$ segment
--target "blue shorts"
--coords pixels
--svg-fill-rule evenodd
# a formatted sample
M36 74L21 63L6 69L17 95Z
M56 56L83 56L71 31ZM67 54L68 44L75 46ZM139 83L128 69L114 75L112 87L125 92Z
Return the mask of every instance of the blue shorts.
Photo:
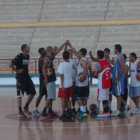
M132 97L136 97L140 96L140 86L136 87L131 87L130 85L129 92L129 96Z
M89 86L81 87L76 86L76 92L75 99L79 100L84 99L86 99L87 100L89 96Z
M120 81L119 80L117 84L114 84L113 82L113 94L118 97L119 96L123 95L124 93L124 82Z

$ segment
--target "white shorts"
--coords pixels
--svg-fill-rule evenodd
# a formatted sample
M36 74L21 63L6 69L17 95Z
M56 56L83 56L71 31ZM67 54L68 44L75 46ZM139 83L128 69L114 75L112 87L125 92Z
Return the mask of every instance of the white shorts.
M100 101L109 100L109 88L105 89L98 89L98 100Z

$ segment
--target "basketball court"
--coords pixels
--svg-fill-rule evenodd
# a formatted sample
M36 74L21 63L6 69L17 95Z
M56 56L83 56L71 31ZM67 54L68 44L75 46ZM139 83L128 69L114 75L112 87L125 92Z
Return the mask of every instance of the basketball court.
M88 115L90 116L86 119L84 120L76 120L73 122L63 122L58 119L50 120L40 119L42 118L36 117L30 117L26 120L22 120L17 117L18 109L17 111L16 96L16 90L13 86L13 88L4 88L4 87L0 89L0 133L1 139L6 140L6 139L17 140L47 140L72 140L70 139L77 140L83 139L90 140L94 140L92 139L101 140L130 140L132 139L139 140L140 119L140 115L130 116L129 114L124 118L119 118L97 119L97 118L93 116ZM96 103L96 95L95 97L96 88L92 88L91 93L88 104L95 103ZM54 101L54 110L58 112L59 115L61 113L61 109L60 100L58 97L55 103ZM35 103L36 97L35 98L31 104L30 109L32 111ZM40 105L39 108L40 112L41 111L44 101L43 99ZM113 109L115 109L115 102L114 100ZM133 107L133 105L130 100L130 106ZM25 102L26 96L23 99L23 103ZM115 98L112 99L115 100Z

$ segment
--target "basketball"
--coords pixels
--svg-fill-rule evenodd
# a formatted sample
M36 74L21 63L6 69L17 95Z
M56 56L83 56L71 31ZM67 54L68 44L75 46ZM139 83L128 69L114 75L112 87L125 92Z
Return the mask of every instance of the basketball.
M97 106L96 104L91 104L89 107L91 112L94 112L96 110Z
M78 79L80 82L84 82L86 78L86 77L83 73L79 73L78 75Z
M49 77L52 73L53 75L53 70L51 68L47 68L47 74Z
M137 73L136 75L136 79L140 81L140 73Z

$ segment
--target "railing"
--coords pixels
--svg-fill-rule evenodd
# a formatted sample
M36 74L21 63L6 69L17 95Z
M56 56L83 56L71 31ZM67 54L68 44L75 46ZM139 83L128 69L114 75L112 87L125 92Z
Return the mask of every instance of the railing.
M9 62L10 64L11 59L0 59L0 74L14 74L15 73L9 66ZM29 64L29 73L32 74L38 74L38 58L31 58ZM55 69L57 73L57 70L59 63L60 65L60 61L61 63L63 59L61 58L55 58L54 63ZM92 66L94 62L89 59L89 60L91 63ZM137 58L140 59L140 57Z

